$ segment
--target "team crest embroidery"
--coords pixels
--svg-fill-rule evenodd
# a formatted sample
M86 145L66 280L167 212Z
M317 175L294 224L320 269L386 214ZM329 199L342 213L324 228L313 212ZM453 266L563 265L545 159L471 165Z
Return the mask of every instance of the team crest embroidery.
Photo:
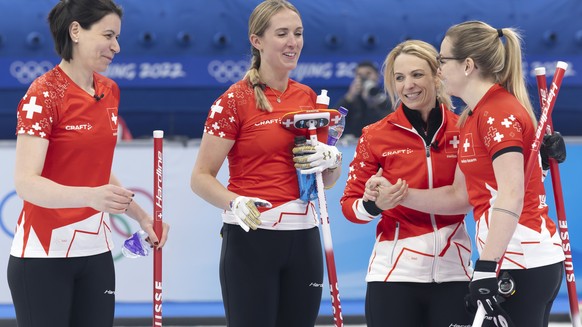
M445 131L445 153L450 154L456 154L458 153L460 141L458 132Z
M118 114L117 116L118 111L117 107L113 107L115 108L107 108L108 120L109 118L110 126L111 128L114 133L114 135L117 135L118 125Z
M465 134L460 145L461 146L460 151L460 156L463 157L471 157L475 156L474 144L473 139L472 133L469 133Z

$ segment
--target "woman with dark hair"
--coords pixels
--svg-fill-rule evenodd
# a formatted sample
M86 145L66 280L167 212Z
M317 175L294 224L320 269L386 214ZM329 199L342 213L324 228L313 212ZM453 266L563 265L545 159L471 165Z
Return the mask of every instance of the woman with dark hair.
M68 0L59 2L51 11L48 19L56 50L62 60L58 65L34 81L18 105L15 180L16 191L24 201L11 248L7 275L19 327L59 326L108 327L113 325L115 296L115 274L111 250L113 246L108 214L127 214L136 220L148 235L152 245L160 249L166 241L168 228L166 223L160 240L153 231L153 218L131 199L134 193L120 186L111 169L118 128L119 89L115 82L97 73L105 71L120 49L118 38L120 32L122 9L110 0Z

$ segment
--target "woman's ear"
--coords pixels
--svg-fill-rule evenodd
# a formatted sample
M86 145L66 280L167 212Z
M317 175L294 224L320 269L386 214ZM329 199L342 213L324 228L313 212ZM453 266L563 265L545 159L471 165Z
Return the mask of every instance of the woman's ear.
M465 67L464 71L466 76L468 76L475 68L476 70L476 66L472 58L471 59L470 57L465 59Z
M79 41L80 31L81 33L81 28L80 24L76 21L74 21L70 24L69 29L69 34L74 43L76 43Z
M252 46L257 49L257 50L262 51L262 47L261 42L262 44L260 37L255 34L251 34L249 37L249 40Z

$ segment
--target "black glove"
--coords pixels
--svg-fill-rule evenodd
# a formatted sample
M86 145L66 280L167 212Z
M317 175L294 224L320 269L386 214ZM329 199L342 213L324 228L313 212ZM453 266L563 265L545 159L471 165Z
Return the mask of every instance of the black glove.
M543 141L540 147L540 153L542 162L542 166L543 170L549 170L549 158L553 158L559 163L565 162L566 156L566 149L564 140L560 133L555 130L552 134L548 134L544 136Z
M515 326L507 313L503 310L499 304L500 297L498 294L498 282L496 274L496 269L497 263L494 261L485 261L477 260L474 271L472 280L469 285L470 295L465 298L467 310L474 313L480 303L485 310L486 314L484 326L513 327Z

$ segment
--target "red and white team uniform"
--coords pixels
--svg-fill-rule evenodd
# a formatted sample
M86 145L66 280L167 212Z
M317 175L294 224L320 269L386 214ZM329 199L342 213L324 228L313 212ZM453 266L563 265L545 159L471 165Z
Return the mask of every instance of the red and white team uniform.
M34 81L19 104L17 115L17 134L25 134L46 139L49 143L41 176L63 185L94 187L109 184L114 149L117 137L117 123L119 96L119 88L113 81L94 72L95 90L100 99L96 99L77 85L57 66ZM82 208L48 209L24 201L23 208L19 217L11 250L11 256L27 258L68 257L88 256L106 252L113 248L108 215L88 207Z
M482 98L461 128L461 140L459 152L459 165L465 176L469 198L473 207L477 233L476 241L479 252L481 252L488 233L489 218L497 196L497 185L492 164L492 156L503 149L519 147L523 150L524 161L528 160L535 137L535 127L526 111L516 98L499 85L494 85ZM501 269L528 269L556 263L564 260L561 242L554 223L548 216L548 209L544 187L542 181L541 164L539 169L534 169L525 192L523 207L516 230L503 258Z
M363 209L362 200L366 181L382 167L384 177L394 184L399 178L405 179L411 188L428 189L452 184L457 161L459 135L456 115L443 107L434 110L441 110L443 120L428 147L425 142L407 118L401 105L396 111L383 119L363 129L362 135L356 148L355 158L350 165L347 183L341 202L343 212L346 218L355 223L367 223L375 219ZM464 222L464 215L439 215L424 213L401 206L383 211L376 230L376 240L370 260L366 281L427 283L434 282L469 281L472 274L471 263L471 243Z
M213 103L205 124L204 133L236 141L228 154L229 168L229 180L227 188L238 195L261 198L271 202L274 208L268 209L260 208L262 224L258 228L276 230L296 230L313 228L318 225L317 216L313 203L305 203L299 199L299 191L296 170L293 165L292 152L295 133L281 126L281 119L285 113L315 108L316 94L311 88L289 79L288 87L281 97L281 103L277 102L279 92L265 86L265 94L273 107L273 112L268 112L257 109L253 89L245 80L235 83ZM238 224L232 212L226 211L222 213L223 222L230 224ZM306 98L311 100L306 103Z

